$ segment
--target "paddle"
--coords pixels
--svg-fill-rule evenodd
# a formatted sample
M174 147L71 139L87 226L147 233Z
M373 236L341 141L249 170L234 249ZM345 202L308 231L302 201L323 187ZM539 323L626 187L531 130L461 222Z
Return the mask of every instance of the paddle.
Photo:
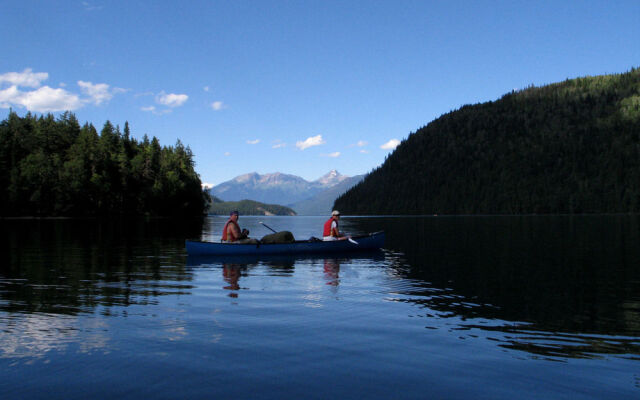
M259 221L259 225L260 224L264 226L269 229L275 233L277 233L277 231L276 231L261 221ZM359 245L359 243L351 238L352 237L347 237L348 241L356 245Z
M259 223L269 229L275 233L277 233L277 231L276 231L267 225L265 224L261 221L259 221Z

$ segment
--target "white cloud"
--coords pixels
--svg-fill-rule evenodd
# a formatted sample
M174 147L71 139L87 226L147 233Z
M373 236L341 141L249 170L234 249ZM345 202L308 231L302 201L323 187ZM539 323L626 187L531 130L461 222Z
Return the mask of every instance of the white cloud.
M48 112L74 110L82 107L82 103L78 96L63 89L55 89L45 86L34 91L26 92L23 97L21 102L29 111Z
M297 146L300 150L304 150L307 148L324 144L327 143L322 139L322 135L318 135L308 138L304 141L300 141L296 142L296 148Z
M19 103L19 98L22 92L19 91L15 85L4 90L0 90L0 104L4 108L9 108L11 103Z
M49 74L45 72L34 73L32 69L28 68L21 72L11 72L0 74L0 84L9 83L9 87L0 91L0 107L4 108L14 106L23 107L30 111L43 112L72 111L80 108L89 103L98 105L111 99L115 94L125 92L125 89L117 88L111 88L106 83L96 84L83 81L76 81L82 92L87 98L83 98L78 94L66 90L66 83L60 83L60 88L52 88L48 86L41 86L42 82L48 78ZM19 87L35 88L35 90L21 91Z
M0 75L0 83L6 82L12 85L18 86L35 88L39 87L44 80L48 79L48 73L44 72L38 73L33 73L31 68L27 68L22 72L10 72Z
M400 141L396 139L392 139L380 146L381 149L388 150L392 150L396 148L400 143Z
M362 149L361 148L360 153L367 154L369 153L369 151L364 149Z
M146 107L141 107L141 110L147 112L152 112L156 110L155 106L148 106Z
M78 96L63 89L54 89L48 86L45 86L33 91L25 92L19 91L15 85L4 90L0 91L0 105L5 108L12 105L16 105L24 107L28 110L38 112L72 111L81 107L83 104Z
M226 152L225 151L224 156L229 156L232 154L230 152Z
M170 93L168 94L163 91L155 97L156 103L164 105L170 107L178 107L183 105L188 99L188 95L184 94L176 94Z
M202 89L206 92L208 92L210 90L209 86L206 86Z
M275 144L271 147L274 149L286 147L286 143L278 143L276 144Z
M120 93L126 92L126 90L121 88L116 88L110 89L109 85L104 83L94 84L92 82L78 81L77 83L80 87L83 93L87 95L91 98L90 101L99 106L103 102L111 100L115 94Z
M226 106L222 101L216 101L211 104L211 108L216 111L219 111L227 107Z
M340 156L342 154L339 152L334 152L332 153L326 154L327 157L336 158Z
M214 186L215 186L214 184L210 183L202 182L201 185L202 188L205 189L210 189Z
M369 143L366 141L361 141L363 140L357 142L357 144L358 147L363 147L367 145Z
M260 139L257 139L253 140L247 140L246 142L249 144L254 145L259 143L260 141Z

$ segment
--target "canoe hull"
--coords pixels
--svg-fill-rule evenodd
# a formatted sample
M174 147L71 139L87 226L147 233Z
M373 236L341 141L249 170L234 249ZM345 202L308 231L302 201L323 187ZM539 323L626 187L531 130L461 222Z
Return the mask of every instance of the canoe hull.
M353 238L357 245L347 240L333 241L298 241L291 243L267 244L239 244L193 241L187 240L185 244L188 255L275 255L298 254L311 254L334 253L380 249L384 244L385 237L384 232L377 232L366 235L354 237Z

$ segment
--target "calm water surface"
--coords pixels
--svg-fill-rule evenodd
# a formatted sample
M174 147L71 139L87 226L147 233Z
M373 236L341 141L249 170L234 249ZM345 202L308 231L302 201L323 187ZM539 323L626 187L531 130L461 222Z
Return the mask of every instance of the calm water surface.
M341 229L354 234L380 230L388 232L384 251L335 257L189 258L184 249L185 237L217 241L226 218L214 217L192 221L0 220L0 399L45 399L308 398L511 399L515 398L592 399L640 399L640 217L634 216L536 217L344 217ZM270 232L257 223L262 221L279 230L291 230L298 239L321 235L322 217L241 217L239 223L257 238Z

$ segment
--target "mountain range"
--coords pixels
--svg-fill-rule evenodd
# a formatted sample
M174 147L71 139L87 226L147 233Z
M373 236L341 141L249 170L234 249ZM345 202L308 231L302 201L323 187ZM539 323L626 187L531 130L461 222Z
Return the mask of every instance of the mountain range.
M299 176L277 172L262 175L254 172L241 175L215 186L210 189L211 194L225 201L238 201L247 199L269 204L276 204L285 205L292 208L300 215L324 215L330 212L334 201L337 197L362 180L364 175L351 177L340 174L337 170L332 170L315 181L308 181Z

